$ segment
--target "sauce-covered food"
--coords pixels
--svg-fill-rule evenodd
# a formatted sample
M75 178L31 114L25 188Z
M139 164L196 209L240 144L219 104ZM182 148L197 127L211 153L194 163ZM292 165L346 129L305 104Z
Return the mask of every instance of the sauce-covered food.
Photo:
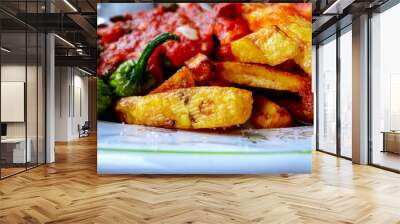
M225 128L247 124L259 128L273 128L286 127L299 124L312 124L313 112L311 85L311 4L305 3L288 4L248 3L227 3L209 4L183 3L158 6L152 10L129 13L111 18L111 23L99 25L97 30L99 55L97 72L99 81L98 101L103 104L98 105L100 118L135 124L171 128L194 129Z

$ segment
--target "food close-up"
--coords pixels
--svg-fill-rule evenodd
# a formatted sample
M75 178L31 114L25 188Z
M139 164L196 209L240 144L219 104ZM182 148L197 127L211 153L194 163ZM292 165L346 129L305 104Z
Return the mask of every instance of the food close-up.
M165 128L194 130L198 129L255 128L278 128L307 125L313 125L313 97L311 89L311 4L227 3L209 4L181 3L179 4L160 4L153 9L123 14L111 17L109 22L98 26L98 110L99 119L109 121Z
M306 173L311 171L311 138L313 131L312 50L312 39L311 4L305 3L111 3L99 5L97 36L98 54L97 77L97 94L98 130L97 146L98 172L103 174L116 173L141 174L214 174L259 173Z

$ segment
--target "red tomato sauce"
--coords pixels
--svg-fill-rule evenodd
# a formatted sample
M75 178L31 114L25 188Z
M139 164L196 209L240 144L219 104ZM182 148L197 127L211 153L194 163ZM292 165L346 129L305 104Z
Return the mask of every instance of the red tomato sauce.
M166 32L171 32L177 34L180 38L179 42L173 41L169 41L158 47L151 57L148 64L148 70L156 76L159 81L163 81L163 72L161 67L165 58L169 61L172 67L178 68L184 65L184 62L201 52L202 53L213 58L221 58L225 59L230 58L231 54L227 46L230 42L239 38L249 33L248 23L241 16L241 11L240 4L231 3L217 4L210 10L204 9L200 5L193 3L189 3L181 6L174 12L169 11L162 6L149 11L143 11L123 16L113 23L98 28L98 44L104 48L104 51L100 54L98 62L98 75L109 76L120 64L129 59L137 60L147 43L159 34ZM188 27L196 33L197 38L191 38L186 34L179 32L181 27Z

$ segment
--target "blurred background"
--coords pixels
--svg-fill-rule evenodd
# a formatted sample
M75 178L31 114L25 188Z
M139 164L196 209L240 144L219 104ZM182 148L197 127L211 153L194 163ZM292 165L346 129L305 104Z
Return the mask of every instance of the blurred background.
M134 4L128 3L121 3L117 4L113 3L98 3L97 6L97 24L107 23L109 22L109 18L129 12L133 12L137 11L150 9L156 6L158 4L156 3L138 3Z

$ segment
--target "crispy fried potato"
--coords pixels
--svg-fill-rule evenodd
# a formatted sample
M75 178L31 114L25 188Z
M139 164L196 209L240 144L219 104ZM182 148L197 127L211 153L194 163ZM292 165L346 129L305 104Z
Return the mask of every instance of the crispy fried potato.
M269 89L278 90L288 91L298 93L304 90L309 84L307 77L302 77L291 73L277 70L276 69L264 66L237 62L223 62L217 64L217 74L219 78L228 82L237 84Z
M255 63L266 64L269 62L265 55L264 54L255 44L252 39L247 36L244 37L231 43L231 52L237 60L241 61L242 62L250 62Z
M292 125L293 121L291 116L289 112L284 108L273 102L265 97L261 96L254 96L254 105L253 112L251 116L250 120L255 127L260 128L277 128L288 127Z
M300 99L296 99L285 97L279 97L273 98L274 101L283 106L290 112L294 119L305 123L312 124L313 122L313 115L314 110L313 105L313 95L311 89L311 85L307 85L309 86L299 93Z
M245 15L250 13L256 10L262 8L264 8L269 5L266 3L257 3L253 2L251 3L243 3L241 4L242 8L241 6L242 14L244 14Z
M144 96L138 96L126 97L119 100L116 105L116 111L121 121L126 123L152 126L169 128L190 129L224 128L242 124L248 120L251 114L253 100L251 91L230 87L215 87L196 87L173 90L168 92L160 93Z
M292 8L296 10L298 14L302 16L306 19L310 21L312 21L312 4L310 3L296 3L294 4L290 4Z
M312 39L312 23L302 17L298 16L289 16L284 23L280 23L276 25L285 33L290 37L298 40L302 42L303 43L310 43L311 45Z
M195 86L195 82L193 78L193 74L192 74L191 70L184 66L180 69L173 75L167 80L165 81L159 86L155 89L150 92L149 94L153 94L158 93L165 92L176 89L193 87Z
M276 102L288 109L291 114L295 119L308 124L312 124L313 122L313 108L309 107L300 100L296 100L288 98L280 98L276 100Z
M280 64L290 59L293 59L299 52L299 43L294 40L288 36L283 32L276 26L268 26L264 28L259 30L231 43L231 50L233 55L241 62L257 63L266 64L273 66Z
M252 4L244 4L244 15L250 26L252 31L258 31L263 29L264 27L277 26L280 31L284 33L286 37L296 42L297 50L296 54L289 58L295 60L296 62L307 74L311 75L311 56L312 34L312 24L310 18L311 13L310 4L264 4L252 6ZM244 42L242 45L243 52L239 52L240 46L236 46L236 51L243 55L255 54L255 50L249 51L253 48L250 48L248 42ZM266 61L256 61L252 58L241 56L248 60L245 61L238 57L239 61L246 62L269 64L269 65L274 66L274 64L264 63ZM259 57L259 55L255 55L252 57Z
M294 37L304 42L311 42L312 29L312 25L311 20L308 18L312 11L308 8L304 8L300 10L301 6L294 6L294 4L270 4L258 5L252 6L252 3L243 5L243 15L249 24L251 31L257 31L262 28L274 25L278 26L281 29L287 34L292 37ZM309 14L306 18L302 15ZM306 10L310 10L308 14Z
M312 47L311 43L304 45L301 51L294 59L295 62L302 68L304 72L308 74L309 77L311 77L312 69Z
M185 63L187 67L191 70L194 76L193 77L197 85L205 85L209 83L209 81L213 79L214 73L214 65L212 61L205 55L201 53L198 53L198 54L187 61Z
M261 28L265 26L268 26L275 25L281 22L285 17L285 12L282 8L275 5L257 4L250 3L243 5L242 10L243 8L243 16L247 21L252 31L257 31Z
M288 72L295 74L298 74L299 72L299 71L297 63L293 60L288 60L283 63L273 67L275 68L275 69Z

